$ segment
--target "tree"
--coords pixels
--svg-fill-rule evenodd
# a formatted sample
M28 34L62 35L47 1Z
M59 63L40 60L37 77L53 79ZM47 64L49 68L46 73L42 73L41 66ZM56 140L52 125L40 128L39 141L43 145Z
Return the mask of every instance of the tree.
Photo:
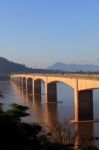
M9 150L7 149L14 150L28 150L37 149L41 149L41 146L39 140L38 135L41 131L42 130L41 126L35 123L31 124L25 123L21 121L21 117L26 117L24 116L30 115L26 112L28 109L28 107L15 104L11 104L11 109L10 109L6 111L2 111L0 114L0 150Z

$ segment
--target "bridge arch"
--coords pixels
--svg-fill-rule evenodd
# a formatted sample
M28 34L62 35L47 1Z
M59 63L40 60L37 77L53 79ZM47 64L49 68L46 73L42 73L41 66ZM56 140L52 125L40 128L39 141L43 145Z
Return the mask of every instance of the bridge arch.
M99 88L99 87L91 87L89 88L84 88L79 90L79 92L83 91L94 90L98 90Z
M47 84L47 95L48 93L47 101L49 102L53 102L54 100L54 102L58 100L61 101L59 100L63 100L63 95L69 94L64 91L66 91L67 88L67 90L70 89L70 90L74 95L74 88L73 87L69 85L65 82L58 80L54 80L48 83ZM66 89L62 91L61 91L61 87L62 89ZM62 94L59 94L60 93ZM60 95L62 96L59 96Z
M46 81L44 79L40 78L34 78L34 81L40 81L45 83Z
M40 80L46 82L46 77L42 76L34 76L34 78L32 79L36 80Z
M68 79L62 78L48 78L47 83L56 82L56 83L60 82L58 83L63 83L71 87L72 88L74 88L75 84L75 81L72 79L66 78Z
M66 82L59 80L54 80L49 82L48 83L48 84L59 83L61 83L70 87L71 88L73 88L73 86Z

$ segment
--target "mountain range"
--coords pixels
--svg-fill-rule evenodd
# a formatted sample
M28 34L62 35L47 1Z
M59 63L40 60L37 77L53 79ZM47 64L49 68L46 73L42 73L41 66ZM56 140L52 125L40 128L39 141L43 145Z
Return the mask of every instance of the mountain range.
M16 63L12 61L10 61L7 59L3 57L0 57L0 75L6 75L6 74L10 75L12 73L49 73L56 72L56 71L49 69L34 69L27 67L23 64Z
M82 65L78 64L67 64L59 62L57 62L51 66L48 67L48 69L55 70L65 71L70 72L76 72L80 71L85 72L99 72L99 66L98 65L86 64Z
M67 64L59 62L57 62L51 66L46 69L34 69L27 67L23 64L16 63L12 61L9 61L8 59L1 57L0 58L0 74L4 74L19 73L57 73L63 71L72 72L76 72L80 71L85 72L91 71L89 72L99 72L99 66L88 64L83 65L75 64Z

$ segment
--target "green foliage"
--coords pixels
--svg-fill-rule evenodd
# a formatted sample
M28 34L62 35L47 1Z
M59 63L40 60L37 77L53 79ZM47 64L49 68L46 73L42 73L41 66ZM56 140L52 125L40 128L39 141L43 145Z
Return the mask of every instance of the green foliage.
M25 117L29 115L29 113L25 112L29 109L28 108L27 106L24 106L13 103L12 105L11 103L11 108L5 112L8 114L16 120L18 121L22 118L20 117Z
M17 104L11 104L11 108L10 109L6 111L2 111L0 114L0 150L9 150L7 149L14 150L51 150L49 149L56 150L66 150L64 149L70 150L70 147L66 146L67 145L56 144L51 142L47 136L48 135L44 132L42 130L41 126L36 123L30 124L26 123L21 121L21 117L26 117L24 116L30 115L26 112L28 109L28 107L19 105Z
M42 130L41 126L36 123L29 124L21 121L21 117L26 117L24 116L30 115L26 112L28 109L28 107L19 105L17 104L11 104L11 108L9 110L5 111L0 111L0 150L71 150L73 149L73 145L72 142L74 138L73 139L72 133L68 126L66 124L58 123L54 123L54 127L50 128L50 133L48 134ZM92 148L90 147L89 149L85 149L88 150L96 150L96 148ZM82 147L78 150L85 150ZM96 139L97 140L98 140L97 136ZM50 139L49 137L50 135Z
M26 110L28 110L28 107L15 104L12 104L10 109L7 111L6 112L2 111L0 114L0 150L9 150L7 149L14 150L30 150L35 149L33 150L40 149L41 149L41 145L39 141L38 135L42 130L41 126L35 123L34 124L30 124L21 122L21 121L20 117L24 117L28 115L28 113L26 113Z

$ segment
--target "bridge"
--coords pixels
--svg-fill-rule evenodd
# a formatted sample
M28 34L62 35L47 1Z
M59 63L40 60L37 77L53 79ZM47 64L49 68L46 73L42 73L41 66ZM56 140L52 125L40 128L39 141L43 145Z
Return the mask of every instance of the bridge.
M45 84L45 101L46 103L51 102L56 102L57 100L57 83L60 82L61 82L69 86L74 89L74 104L75 116L74 121L76 122L80 121L93 120L93 89L98 89L99 87L99 75L97 74L81 74L71 73L53 74L45 74L39 73L41 74L36 73L26 74L22 73L24 74L12 74L11 76L11 80L16 83L19 84L21 85L19 86L24 86L26 91L29 89L31 89L32 94L35 95L41 95L41 82L42 80Z

